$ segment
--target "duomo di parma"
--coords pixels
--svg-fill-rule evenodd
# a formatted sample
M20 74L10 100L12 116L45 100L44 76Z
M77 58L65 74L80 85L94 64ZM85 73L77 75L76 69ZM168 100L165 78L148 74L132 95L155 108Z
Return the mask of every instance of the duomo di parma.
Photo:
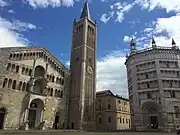
M83 10L79 20L74 19L73 26L72 42L70 66L70 70L68 69L45 48L41 47L20 47L0 48L0 129L20 129L24 130L33 129L45 130L52 129L65 129L88 130L118 130L122 128L130 128L131 124L129 103L128 99L122 98L121 96L115 95L109 90L96 93L96 53L97 31L97 26L96 21L91 20L87 1L85 2Z

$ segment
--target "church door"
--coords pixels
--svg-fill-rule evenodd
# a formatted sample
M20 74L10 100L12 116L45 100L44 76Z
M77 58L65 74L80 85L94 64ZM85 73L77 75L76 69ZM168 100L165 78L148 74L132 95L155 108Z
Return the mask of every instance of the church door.
M29 112L28 121L29 119L29 127L30 129L34 129L35 127L36 114L36 110L34 109L30 109Z
M4 108L0 108L0 129L3 129L4 122L5 114L5 109Z

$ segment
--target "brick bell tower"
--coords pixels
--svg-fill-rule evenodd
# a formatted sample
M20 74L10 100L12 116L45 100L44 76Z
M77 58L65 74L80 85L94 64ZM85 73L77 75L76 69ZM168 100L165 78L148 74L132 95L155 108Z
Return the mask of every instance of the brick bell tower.
M96 88L96 49L97 31L97 27L96 22L93 22L90 17L89 7L88 6L88 2L86 2L85 1L83 10L80 17L80 20L76 21L74 18L73 29L71 55L70 65L71 77L70 92L69 113L69 128L73 129L82 130L95 130L95 121L96 119L95 114L95 110Z

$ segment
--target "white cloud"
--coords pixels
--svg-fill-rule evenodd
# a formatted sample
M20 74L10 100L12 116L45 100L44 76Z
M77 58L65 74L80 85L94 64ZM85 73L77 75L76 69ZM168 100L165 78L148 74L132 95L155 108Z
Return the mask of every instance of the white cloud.
M34 8L39 8L37 7L41 8L45 8L49 6L54 7L52 8L57 7L63 6L68 7L72 7L73 6L75 1L80 1L78 0L23 0L26 2L31 6Z
M8 10L8 13L17 13L13 10Z
M114 93L118 93L120 95L127 97L128 93L127 83L126 76L126 68L124 64L125 62L125 53L123 53L120 51L116 51L109 54L103 58L97 61L97 91L101 90L105 90L109 89L110 90Z
M101 0L101 2L108 2L108 0Z
M114 14L113 10L112 12L109 12L109 15L105 14L102 14L100 20L105 23L107 23L110 19L111 18L112 18Z
M168 0L136 0L132 3L125 3L127 2L122 3L120 2L116 2L112 5L110 5L110 10L113 10L116 14L115 13L116 17L116 20L114 21L121 23L124 19L125 13L129 12L135 5L137 5L141 6L142 9L146 9L150 11L155 10L153 9L158 8L165 9L167 13L172 12L170 11L175 12L176 12L178 16L180 13L180 0L170 0L172 1ZM110 19L112 18L107 18Z
M130 42L131 38L132 37L126 36L124 36L123 41L126 43Z
M20 20L9 21L4 18L0 17L0 36L1 34L0 39L0 47L7 47L20 46L24 46L28 44L30 42L23 36L22 32L25 31L36 29L36 26L32 24L19 21Z
M141 36L136 39L137 46L142 49L143 48L145 48L151 46L151 42L152 36L153 36L156 42L157 46L171 46L171 39L174 38L177 45L180 46L180 16L176 15L177 16L172 16L168 18L159 18L155 21L151 21L153 22L147 24L147 28L144 29L141 33L142 33Z
M115 13L116 17L116 20L114 21L119 22L121 23L124 19L124 14L128 12L132 9L135 4L136 3L128 4L126 2L122 3L121 2L117 2L112 5L110 5L110 9L113 11L109 12L114 14L107 15L106 13L102 15L100 20L104 22L104 23L108 23L106 22L109 21L114 15L115 12L116 14Z
M0 0L0 7L4 7L9 5L9 3L5 0Z
M156 8L163 8L165 9L167 13L171 11L178 12L180 11L180 0L170 0L172 1L168 0L135 0L135 3L140 5L143 9L148 9L150 11L155 9Z

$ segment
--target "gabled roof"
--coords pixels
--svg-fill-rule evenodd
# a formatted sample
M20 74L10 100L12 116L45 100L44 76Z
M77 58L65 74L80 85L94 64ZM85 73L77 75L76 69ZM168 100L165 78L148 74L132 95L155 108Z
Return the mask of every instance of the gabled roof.
M129 101L129 99L123 97L117 94L115 95L110 91L112 90L105 90L101 91L97 91L96 93L96 96L105 96L109 95L114 97L120 99L124 100Z

